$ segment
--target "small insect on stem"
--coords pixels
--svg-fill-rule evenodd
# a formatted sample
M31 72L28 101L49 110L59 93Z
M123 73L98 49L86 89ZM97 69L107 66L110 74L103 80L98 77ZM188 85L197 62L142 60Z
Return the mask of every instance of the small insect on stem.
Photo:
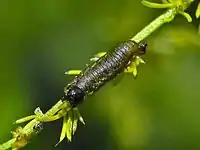
M36 124L33 128L36 134L38 134L43 128L43 123L38 123L40 124Z
M69 70L69 71L65 73L71 75L76 75L76 76L72 82L66 86L65 90L65 94L63 98L63 100L68 100L72 106L73 107L75 107L84 100L85 100L87 96L91 95L99 89L109 81L113 79L121 73L124 72L132 73L135 77L137 74L137 70L136 68L139 64L145 62L139 57L143 55L144 55L146 51L147 43L141 43L139 44L132 40L128 40L123 42L119 44L109 52L108 53L104 52L99 53L99 54L95 55L95 58L91 58L90 61L91 61L84 70Z

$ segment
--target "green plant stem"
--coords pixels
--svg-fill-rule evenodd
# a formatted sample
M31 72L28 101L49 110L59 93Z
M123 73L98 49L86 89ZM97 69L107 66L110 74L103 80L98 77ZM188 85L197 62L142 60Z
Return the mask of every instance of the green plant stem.
M177 13L176 8L172 8L174 9L170 9L168 10L164 13L155 19L149 24L139 32L133 37L132 36L131 40L135 40L134 41L139 43L140 42L146 38L148 36L155 31L164 24L169 22L172 21Z
M188 15L189 14L184 13L184 10L186 10L194 0L188 0L184 2L181 7L182 7L182 12L179 11L180 8L175 7L167 10L167 11L162 14L155 19L139 32L133 37L130 39L133 40L136 42L140 42L146 38L148 36L155 31L164 24L172 21L177 14L181 14L181 15L185 14L184 18L185 17L188 21L190 20L189 16ZM163 4L163 6L165 5L167 4ZM188 16L187 18L186 16Z
M41 122L36 120L36 119L32 119L34 120L30 121L27 125L26 124L22 130L23 132L23 134L30 135L33 133L34 133L34 126L36 126ZM64 105L63 100L62 102L61 100L57 102L52 108L47 111L44 115L48 116L52 116L56 114L63 106ZM5 150L12 147L13 143L14 144L16 140L16 138L12 138L12 139L6 142L1 145L0 146L0 150Z
M136 42L140 42L150 35L152 33L155 31L164 24L169 22L173 20L174 18L178 13L177 9L176 8L173 8L169 9L165 12L155 19L149 24L139 32L133 37L130 39L136 41ZM66 103L60 100L48 111L43 115L50 116L52 116L59 112L61 109L62 108L67 108ZM22 128L24 134L28 135L32 135L30 134L34 133L34 126L36 126L41 122L33 118L32 122L31 120L27 125L25 125L23 129ZM0 150L5 150L12 147L13 143L15 143L16 139L17 138L14 138L10 140L1 145L0 146ZM187 6L184 6L184 10L185 9L194 1L192 0L190 0L187 4Z
M14 138L4 143L0 146L0 150L4 150L9 149L16 140L16 138Z

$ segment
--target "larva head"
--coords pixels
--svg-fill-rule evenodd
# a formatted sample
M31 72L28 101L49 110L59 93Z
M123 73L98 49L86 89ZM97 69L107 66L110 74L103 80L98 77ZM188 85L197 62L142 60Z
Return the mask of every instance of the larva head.
M69 101L72 106L72 107L76 107L76 105L83 101L85 96L84 92L78 87L74 86L75 87L70 88L65 96L67 97L65 98Z
M138 47L139 50L138 55L140 56L145 54L146 50L146 48L148 45L145 41L144 43L140 43Z

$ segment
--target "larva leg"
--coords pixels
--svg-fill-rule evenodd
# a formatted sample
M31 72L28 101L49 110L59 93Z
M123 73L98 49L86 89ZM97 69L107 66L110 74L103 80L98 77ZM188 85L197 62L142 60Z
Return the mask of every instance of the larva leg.
M66 71L65 74L70 75L79 75L81 72L81 70L68 70L70 71Z
M94 57L90 58L90 61L94 62L98 60L98 59L102 57L107 53L105 52L100 52L96 54L95 53Z

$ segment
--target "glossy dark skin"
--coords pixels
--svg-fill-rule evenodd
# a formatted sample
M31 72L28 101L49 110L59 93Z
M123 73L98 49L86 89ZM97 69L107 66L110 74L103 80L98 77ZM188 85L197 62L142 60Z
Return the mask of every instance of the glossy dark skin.
M130 40L128 41L122 42L116 47L111 51L107 53L102 57L95 62L91 64L78 75L67 87L67 91L64 97L64 99L69 101L71 103L72 107L74 107L81 102L89 95L91 95L109 81L116 77L116 76L124 71L136 56L140 56L144 54L145 53L147 44L146 43L142 43L138 45L136 42Z

